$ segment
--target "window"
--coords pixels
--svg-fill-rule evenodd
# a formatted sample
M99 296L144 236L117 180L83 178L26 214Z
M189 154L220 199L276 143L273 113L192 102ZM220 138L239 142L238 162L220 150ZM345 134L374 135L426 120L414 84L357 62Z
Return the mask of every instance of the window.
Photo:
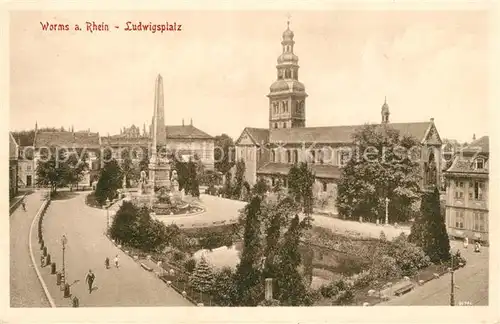
M312 150L310 151L311 163L315 163L316 161L316 151Z
M27 171L30 172L32 170L31 165L28 164L26 168Z
M454 194L454 198L456 199L460 199L460 200L464 199L464 182L460 181L456 181L456 185ZM470 198L470 194L469 192L469 196Z
M477 200L483 200L483 194L484 186L484 182L479 181L475 181L474 184L474 199Z
M278 123L274 123L274 128L278 129L276 128L278 128Z
M323 192L326 192L327 190L327 182L326 181L322 183L323 187Z
M325 153L324 150L320 150L319 153L319 160L320 164L323 164L324 162L324 157Z
M283 122L283 128L287 128L287 126L286 122Z
M485 232L486 225L485 222L485 214L480 212L474 212L474 231Z
M461 229L465 228L464 227L464 212L462 211L456 211L455 223L455 227Z
M287 163L291 163L292 162L291 159L291 153L288 149L286 153L287 157Z
M287 180L286 176L283 180L283 185L286 189L288 186Z
M475 161L475 169L483 169L484 167L484 159L480 158L477 158Z
M276 154L274 150L272 150L271 153L271 160L272 162L276 162ZM274 179L273 180L274 182Z
M293 162L296 163L298 162L298 152L299 151L295 150L293 152Z

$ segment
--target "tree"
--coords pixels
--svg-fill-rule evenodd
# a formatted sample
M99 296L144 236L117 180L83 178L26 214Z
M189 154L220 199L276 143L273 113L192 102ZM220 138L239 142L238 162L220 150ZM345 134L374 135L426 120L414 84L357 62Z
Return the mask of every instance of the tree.
M115 159L111 159L110 161L105 163L104 167L101 169L100 176L96 187L95 193L96 201L103 206L107 198L111 200L115 198L117 194L117 190L122 187L122 173L120 167Z
M289 191L290 195L294 198L297 203L301 204L304 212L307 216L313 212L313 196L312 187L315 181L315 176L308 166L306 162L302 162L298 165L293 165L288 174L288 181Z
M356 130L352 137L356 147L351 149L350 155L344 151L344 159L348 158L343 168L338 186L337 206L340 214L347 218L356 219L360 216L369 221L385 218L385 199L389 197L389 217L391 221L405 221L409 219L412 211L411 207L420 197L420 190L419 183L421 179L419 163L408 154L415 153L420 157L420 144L413 138L400 135L399 131L393 129L388 125L381 126L377 125L365 125Z
M235 182L233 189L233 194L232 192L233 199L241 199L242 190L244 182L245 166L245 162L241 159L236 163Z
M439 192L436 187L432 192L425 192L421 204L421 213L412 226L411 232L409 240L419 246L424 250L425 254L429 256L430 260L434 263L450 260L450 245L445 223L445 218L441 211Z
M269 186L267 180L261 177L260 177L252 189L252 193L253 195L257 195L264 196L267 192L269 190Z
M131 238L135 236L136 229L134 228L137 214L138 212L137 208L130 202L124 201L117 212L113 219L112 224L110 228L110 236L114 239L120 242L127 242Z
M284 241L279 253L279 271L276 272L277 288L276 295L278 300L284 305L296 306L303 305L307 295L307 289L301 274L299 271L299 267L301 264L301 256L299 251L299 247L301 235L301 228L298 214L292 220L284 238Z
M82 152L80 150L75 152L69 152L67 157L67 161L63 165L64 178L65 182L71 186L69 190L72 190L72 186L76 184L78 190L78 183L82 180L84 175L88 170L89 166L87 162L88 156L87 152ZM79 160L78 156L81 156Z
M225 134L220 135L215 137L214 142L215 149L214 150L214 168L223 174L226 174L233 167L234 163L232 152L234 145L232 138Z
M199 192L199 184L197 172L197 166L193 159L190 159L187 164L186 167L186 177L184 186L186 194L190 194L194 197L199 197L200 193Z
M197 264L194 270L189 279L191 287L196 291L205 293L209 293L211 292L214 280L214 275L212 270L210 266L203 255L200 260Z
M238 264L235 277L235 281L237 292L237 300L239 305L254 306L261 300L263 291L261 286L260 275L261 246L260 231L260 217L261 197L255 196L245 207L244 211L245 217L245 222L243 242L243 249L241 253L240 263Z
M139 179L140 173L139 169L134 166L131 155L130 151L127 149L128 150L123 150L121 153L121 159L122 159L120 167L121 167L121 171L123 175L125 178L126 184L126 188L130 188L131 186L131 181Z
M64 162L65 158L62 152L54 150L41 152L41 157L38 161L36 169L36 173L37 185L42 186L49 186L52 193L56 192L58 187L62 186L65 182L65 167ZM59 153L59 157L55 158L57 153Z
M211 294L214 303L219 306L235 306L236 304L235 298L237 292L235 286L234 277L234 273L232 269L228 267L223 267L223 268L215 272Z

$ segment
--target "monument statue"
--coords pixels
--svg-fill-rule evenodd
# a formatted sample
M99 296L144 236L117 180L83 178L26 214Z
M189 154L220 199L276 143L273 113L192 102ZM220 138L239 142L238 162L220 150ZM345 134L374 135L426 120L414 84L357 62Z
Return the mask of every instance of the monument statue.
M145 190L145 186L147 182L146 173L143 169L140 173L140 177L138 191L139 189L139 194L143 194Z

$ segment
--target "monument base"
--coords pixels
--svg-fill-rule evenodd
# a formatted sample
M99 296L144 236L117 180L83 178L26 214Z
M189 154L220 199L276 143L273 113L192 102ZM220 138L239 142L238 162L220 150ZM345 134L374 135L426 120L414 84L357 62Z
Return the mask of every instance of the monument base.
M154 191L156 191L160 188L166 187L164 188L170 189L171 185L170 176L170 172L171 168L169 164L163 164L165 165L157 164L149 164L149 180L152 185Z

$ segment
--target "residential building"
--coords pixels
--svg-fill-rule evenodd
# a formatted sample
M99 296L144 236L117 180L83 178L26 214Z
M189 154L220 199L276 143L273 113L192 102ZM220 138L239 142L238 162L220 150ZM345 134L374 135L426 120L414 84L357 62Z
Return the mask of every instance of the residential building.
M17 195L18 191L18 163L19 147L11 132L9 132L9 197L11 198Z
M461 151L456 153L451 167L445 171L446 187L446 223L448 234L452 237L463 238L467 237L472 241L488 242L489 228L488 226L489 220L488 216L489 212L488 202L489 194L489 136L484 136L474 141Z

